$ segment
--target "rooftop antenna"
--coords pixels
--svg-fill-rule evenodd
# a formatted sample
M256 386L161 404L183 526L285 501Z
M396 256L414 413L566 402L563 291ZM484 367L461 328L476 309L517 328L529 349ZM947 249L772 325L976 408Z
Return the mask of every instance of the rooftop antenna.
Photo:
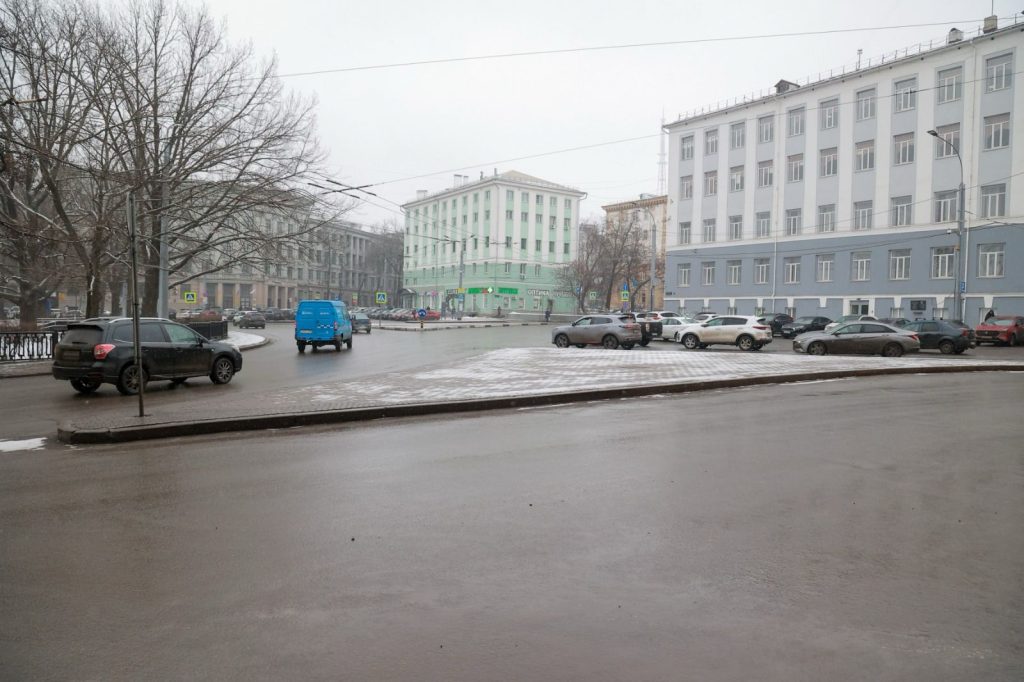
M863 50L859 47L857 50L857 67L858 71L861 67L861 58Z

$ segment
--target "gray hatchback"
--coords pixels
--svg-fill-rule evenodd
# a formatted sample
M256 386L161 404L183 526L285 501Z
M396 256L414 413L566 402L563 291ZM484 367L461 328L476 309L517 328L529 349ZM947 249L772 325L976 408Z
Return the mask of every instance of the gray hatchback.
M608 349L623 348L628 350L641 341L642 336L640 327L631 315L617 313L604 315L590 315L579 318L570 325L556 327L552 332L552 341L558 348L565 348L574 345L579 348L599 344Z
M849 322L827 332L823 331L807 332L796 337L793 342L793 351L804 352L810 355L843 354L880 354L887 357L898 357L910 352L919 352L921 344L917 335L907 330L876 322Z

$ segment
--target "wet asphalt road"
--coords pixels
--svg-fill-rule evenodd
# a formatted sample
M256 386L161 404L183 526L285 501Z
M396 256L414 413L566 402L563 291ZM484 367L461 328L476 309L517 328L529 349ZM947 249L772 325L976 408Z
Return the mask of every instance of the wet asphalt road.
M1020 426L1024 373L841 380L444 418L379 422L353 426L0 454L0 679L430 680L1020 680L1024 671L1024 432Z

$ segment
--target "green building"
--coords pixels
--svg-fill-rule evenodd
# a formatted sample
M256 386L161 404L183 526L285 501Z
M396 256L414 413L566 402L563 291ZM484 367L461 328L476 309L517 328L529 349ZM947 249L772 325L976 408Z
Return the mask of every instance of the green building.
M466 176L456 175L454 187L432 194L422 189L415 200L402 205L406 216L405 231L404 306L439 309L445 308L490 315L520 311L542 313L549 308L554 313L574 313L577 307L572 291L561 290L555 273L576 257L580 201L586 193L511 170L469 182Z

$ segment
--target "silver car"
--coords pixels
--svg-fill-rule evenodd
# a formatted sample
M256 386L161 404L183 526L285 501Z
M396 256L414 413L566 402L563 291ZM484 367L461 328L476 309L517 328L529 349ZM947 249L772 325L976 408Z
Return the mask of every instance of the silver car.
M623 348L628 350L641 341L641 330L632 315L618 313L603 315L588 315L578 319L570 325L560 326L552 330L552 341L558 348L565 348L574 345L579 348L599 344L608 349Z
M912 332L877 322L864 322L847 323L827 332L823 331L807 332L796 337L793 342L793 350L800 352L805 352L811 355L842 354L880 354L887 357L900 357L906 353L920 351L919 337Z

